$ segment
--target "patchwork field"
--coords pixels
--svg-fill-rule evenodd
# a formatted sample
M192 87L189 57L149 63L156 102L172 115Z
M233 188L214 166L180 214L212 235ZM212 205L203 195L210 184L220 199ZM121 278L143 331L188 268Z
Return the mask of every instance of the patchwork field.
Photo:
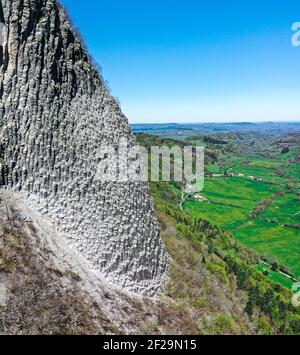
M237 222L241 223L248 220L248 216L258 203L273 196L275 192L279 190L279 186L268 185L263 182L259 182L241 178L206 178L204 190L200 193L207 198L209 202L203 203L193 200L187 200L184 207L196 218L200 216L205 219L220 226L225 229L230 228L231 225L236 225Z
M272 219L280 224L300 224L300 202L297 198L297 194L293 193L288 193L278 197L265 211L261 216L265 218Z
M233 235L237 237L243 244L258 251L259 253L268 255L270 257L275 256L279 263L288 267L289 270L293 272L296 276L300 277L300 263L299 259L300 251L300 232L295 229L269 223L262 220L256 219L238 227L232 231Z
M215 224L228 231L244 245L253 249L270 260L275 260L296 278L300 278L300 164L296 161L300 154L299 147L294 147L286 155L276 150L267 157L260 156L255 153L226 156L222 156L222 163L209 164L206 168L207 173L204 190L196 193L206 198L207 202L201 202L194 198L187 199L183 208L195 218L202 218ZM257 270L267 272L269 278L290 288L294 282L278 272L259 265ZM220 178L211 176L215 173L221 174ZM241 173L240 177L234 176Z

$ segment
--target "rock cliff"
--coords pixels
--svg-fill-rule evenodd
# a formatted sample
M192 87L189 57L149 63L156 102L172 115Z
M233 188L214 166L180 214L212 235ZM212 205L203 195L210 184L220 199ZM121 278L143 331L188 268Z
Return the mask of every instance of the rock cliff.
M102 79L87 52L78 33L74 31L65 10L54 0L0 0L0 20L4 25L2 46L0 46L0 184L2 189L16 191L23 196L30 206L50 219L59 233L79 256L83 256L97 273L103 275L111 282L131 291L151 295L158 292L165 278L168 269L164 247L160 238L158 225L154 216L148 184L136 182L129 183L101 182L95 178L99 161L97 151L102 144L117 146L121 138L125 138L130 144L134 144L134 138L129 129L127 120L105 86Z

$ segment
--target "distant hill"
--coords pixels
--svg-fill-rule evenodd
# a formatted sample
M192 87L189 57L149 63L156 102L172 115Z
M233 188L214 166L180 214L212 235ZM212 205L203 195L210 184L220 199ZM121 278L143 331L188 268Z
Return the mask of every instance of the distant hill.
M300 122L260 122L256 123L250 122L240 122L236 123L187 123L189 124L181 123L153 124L132 124L131 127L134 132L146 132L159 135L164 135L167 133L173 133L183 131L186 133L189 131L196 133L200 132L203 133L226 132L235 132L244 133L255 132L274 133L272 134L281 133L285 133L300 132Z

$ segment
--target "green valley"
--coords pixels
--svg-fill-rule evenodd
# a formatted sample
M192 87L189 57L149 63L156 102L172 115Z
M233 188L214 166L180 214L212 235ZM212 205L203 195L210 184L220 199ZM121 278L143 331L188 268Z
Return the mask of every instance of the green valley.
M201 219L207 221L229 233L240 243L258 253L263 261L273 269L258 264L258 270L262 271L266 277L290 289L295 281L300 278L300 135L296 133L279 131L274 133L249 131L243 132L208 132L204 133L185 130L183 135L167 131L159 131L159 136L138 133L139 139L146 140L148 144L152 142L170 146L174 144L187 145L204 145L206 150L205 167L205 180L204 189L199 192L199 184L195 183L193 187L193 193L188 192L184 185L175 184L173 188L178 190L178 194L182 193L184 197L182 208L193 220Z
M272 155L264 156L260 153L271 143L265 139L256 140L256 147L254 152L252 143L253 135L243 135L243 145L235 134L213 134L214 140L229 140L226 144L211 143L201 136L171 138L141 133L136 134L138 143L149 149L153 146L180 146L200 144L205 145L205 185L203 191L197 191L199 184L195 183L193 191L186 182L151 182L150 185L163 240L170 256L170 279L165 291L179 305L204 320L194 325L194 331L207 334L242 333L251 322L257 334L300 334L300 310L292 306L292 289L300 274L300 264L298 256L300 251L299 211L299 197L298 180L287 174L287 166L293 171L294 161L300 154L299 146L292 148L293 152L288 158L283 154L281 145L277 144ZM229 304L230 294L234 295L234 303L246 317L242 319ZM174 158L170 166L176 165ZM220 308L221 303L227 310ZM215 290L211 285L217 285Z

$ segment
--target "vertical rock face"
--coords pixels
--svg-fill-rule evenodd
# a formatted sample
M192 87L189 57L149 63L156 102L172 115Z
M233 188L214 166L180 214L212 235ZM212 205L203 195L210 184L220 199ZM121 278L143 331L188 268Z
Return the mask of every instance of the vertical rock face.
M152 294L158 291L165 277L167 266L164 248L160 239L158 226L153 214L153 209L148 185L143 183L102 183L95 178L97 167L97 150L101 144L116 145L122 137L133 143L134 139L129 130L127 121L116 102L109 94L85 50L79 37L73 30L65 11L53 0L0 0L0 22L4 23L3 41L0 51L0 185L4 188L20 191L33 206L49 217L69 244L91 262L95 270L106 276L112 282L137 293Z

